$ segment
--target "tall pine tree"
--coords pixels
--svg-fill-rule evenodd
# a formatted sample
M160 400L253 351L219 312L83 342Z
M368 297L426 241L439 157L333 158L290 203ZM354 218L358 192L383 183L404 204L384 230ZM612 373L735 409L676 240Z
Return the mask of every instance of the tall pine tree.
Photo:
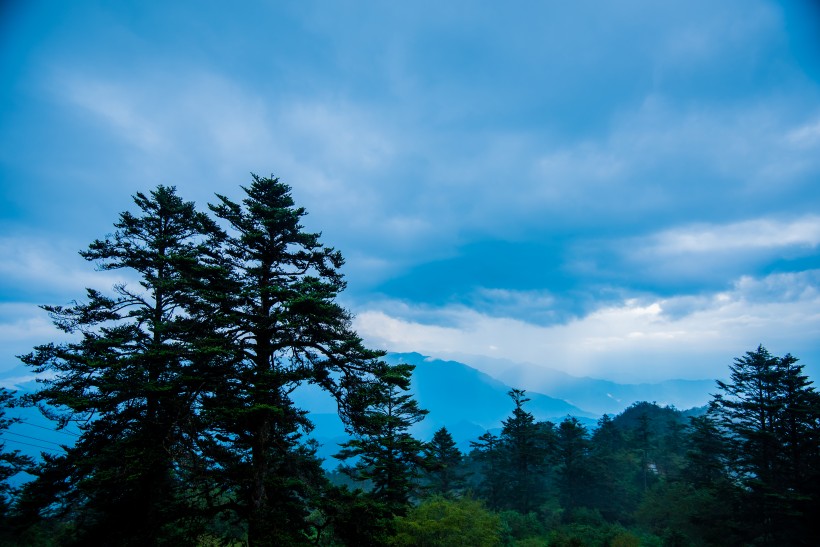
M247 529L249 545L305 543L312 530L307 516L316 506L327 483L312 448L304 442L303 435L313 427L305 409L297 408L291 395L303 383L317 384L337 400L341 416L349 428L359 428L362 414L359 393L377 381L383 369L379 359L383 354L366 348L351 327L351 315L335 301L345 285L340 269L344 262L341 253L320 243L320 234L306 231L300 223L306 209L295 206L290 187L276 179L253 176L252 184L244 189L246 196L240 204L218 194L219 202L210 207L216 216L226 222L229 234L220 247L223 266L231 273L222 290L210 294L213 313L221 318L218 332L222 335L230 368L224 380L210 393L203 406L213 432L206 452L209 456L211 475L231 489L232 497L226 506Z
M372 386L362 425L358 429L353 439L343 445L343 449L336 457L344 461L355 456L356 463L346 471L356 480L370 480L373 485L371 496L385 508L389 515L404 515L415 491L424 466L423 443L415 438L410 431L411 426L423 420L428 411L419 408L411 394L407 393L413 366L404 364L390 366L385 364L385 372L381 376L381 382Z
M450 433L446 428L442 427L434 433L433 437L425 447L427 489L429 493L436 494L446 497L451 497L462 492L466 485L466 471L463 465L463 456Z
M207 285L210 268L202 258L220 235L214 223L176 195L175 189L161 186L147 195L138 192L134 198L138 213L123 212L112 236L92 243L81 255L102 270L122 270L126 277L137 276L137 285L115 284L112 296L96 289L87 289L86 301L67 306L44 306L60 329L75 336L75 341L40 346L21 359L43 377L44 387L31 397L61 426L73 421L83 434L66 455L48 462L48 468L31 489L52 494L42 498L48 506L59 500L74 513L77 543L123 545L148 545L179 536L178 522L191 516L192 508L186 503L180 478L180 455L189 451L196 403L212 356L202 321L195 320L198 288Z
M514 389L509 392L515 406L511 416L502 422L503 427L500 436L503 458L503 472L506 490L503 505L524 514L534 511L546 498L547 475L550 465L549 459L554 447L554 438L553 423L537 423L532 414L524 409L524 404L529 401L524 390Z
M728 435L730 443L729 462L742 486L746 489L747 517L746 529L751 533L751 539L767 544L804 544L817 532L815 512L818 500L818 476L817 432L820 421L820 398L793 356L776 357L762 346L736 359L730 367L730 381L717 381L720 392L714 396L709 409Z

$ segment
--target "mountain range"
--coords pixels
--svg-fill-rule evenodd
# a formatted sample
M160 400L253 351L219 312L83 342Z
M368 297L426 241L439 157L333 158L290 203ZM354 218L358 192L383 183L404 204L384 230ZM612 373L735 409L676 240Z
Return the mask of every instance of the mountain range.
M674 379L653 383L620 383L608 380L585 377L577 377L561 371L539 365L520 363L502 359L492 359L480 356L465 356L464 361L469 362L471 367L487 372L492 376L508 385L534 392L543 393L566 401L596 415L619 413L632 403L639 401L655 402L661 406L673 406L679 409L685 409L704 405L711 398L709 394L715 391L715 380L711 379L694 380Z
M384 359L391 364L405 363L415 365L411 387L420 407L430 411L426 418L414 427L414 435L427 441L437 429L446 426L462 450L468 450L470 441L475 440L486 431L498 431L514 407L508 392L513 388L526 389L527 402L524 408L533 414L536 420L559 422L570 414L589 427L594 426L600 415L619 413L634 402L646 400L683 409L705 405L715 384L710 380L671 380L654 384L621 384L606 380L575 377L558 371L511 363L495 368L498 373L491 375L458 361L436 359L417 353L389 353ZM305 385L293 393L296 405L307 410L315 426L311 436L322 444L318 454L327 460L329 467L336 466L332 457L338 450L338 444L348 438L337 415L334 401L315 386ZM48 423L33 409L15 409L28 423L16 424L11 431L17 436L5 437L24 452L37 456L39 451L31 446L35 444L59 451L57 444L64 444L75 439L64 432L48 431ZM36 387L32 384L21 386L22 391Z
M425 440L431 438L434 431L445 425L462 450L468 450L470 441L475 440L486 431L498 431L514 407L508 392L513 388L525 388L529 400L524 407L539 421L561 422L569 414L591 428L604 413L613 414L621 412L634 402L648 401L683 409L702 406L708 403L714 380L670 380L658 383L624 384L599 379L575 377L559 371L538 368L536 373L527 365L509 364L497 378L459 361L437 359L415 353L388 353L384 360L392 364L406 363L414 366L411 388L420 406L430 412L414 429L414 434ZM320 455L327 458L338 451L337 444L346 438L342 425L324 395L303 391L297 394L297 403L304 408L323 408L322 412L313 412L311 416L316 426L313 435L322 445Z

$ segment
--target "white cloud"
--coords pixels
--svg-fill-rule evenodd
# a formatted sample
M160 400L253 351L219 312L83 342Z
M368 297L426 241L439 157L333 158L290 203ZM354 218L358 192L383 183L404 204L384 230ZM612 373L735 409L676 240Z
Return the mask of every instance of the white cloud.
M797 127L787 132L785 136L787 143L803 148L815 147L820 144L820 119L816 119L808 123Z
M0 347L3 351L0 355L0 374L4 374L11 370L18 369L22 364L15 356L30 353L35 346L52 342L68 341L71 337L55 328L46 312L33 303L0 303Z
M71 248L72 244L55 239L49 240L33 237L0 237L0 256L4 257L0 263L0 275L6 284L16 286L20 292L47 294L64 294L68 300L83 297L86 287L94 287L102 290L115 284L133 282L130 278L122 272L113 271L107 272L94 271L95 265L84 260Z
M358 314L354 326L370 344L393 351L416 351L437 356L452 354L470 354L494 357L501 355L513 361L535 363L575 374L620 380L657 380L671 378L713 378L724 375L731 358L762 343L777 353L809 354L807 358L820 357L820 348L812 341L820 339L820 276L813 274L782 274L761 279L741 278L732 290L701 297L680 297L626 300L597 310L563 324L540 326L516 319L483 314L461 307L447 307L439 310L439 322L421 322L379 309L366 309Z
M820 243L820 216L808 215L793 220L785 221L763 218L727 224L696 225L664 231L649 238L646 245L638 245L643 251L655 255L695 254L742 250L769 249L783 248L796 246L814 248Z
M123 138L146 150L157 150L169 145L167 137L153 119L147 116L145 98L132 94L126 85L98 79L91 79L67 75L59 79L59 92L65 100L99 118L110 126Z

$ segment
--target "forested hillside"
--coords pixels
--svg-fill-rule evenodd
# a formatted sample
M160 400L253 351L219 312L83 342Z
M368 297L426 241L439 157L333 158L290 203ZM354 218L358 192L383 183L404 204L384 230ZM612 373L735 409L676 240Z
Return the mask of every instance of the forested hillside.
M412 365L385 363L383 352L367 348L336 299L344 288L341 254L301 227L304 210L295 205L288 186L275 179L254 176L240 203L219 194L207 215L166 187L135 195L136 212L121 213L113 234L94 242L81 254L101 270L123 270L134 283L92 289L70 306L43 306L58 329L72 336L67 343L43 343L21 358L42 381L40 390L19 398L3 389L0 433L13 425L4 410L14 405L38 406L57 427L79 432L76 444L34 463L0 439L2 542L11 545L656 545L815 545L820 532L815 516L820 498L820 398L795 357L771 355L762 345L729 363L729 380L717 383L708 411L691 414L641 401L614 416L604 415L592 429L571 416L555 421L536 421L526 391L512 388L502 430L475 437L467 454L458 449L446 425L425 442L411 432L427 415L410 392ZM309 436L315 423L292 395L302 385L320 389L333 400L349 438L336 452L339 468L327 473ZM35 477L21 488L13 488L8 479L23 469ZM454 394L452 385L424 386L443 398Z

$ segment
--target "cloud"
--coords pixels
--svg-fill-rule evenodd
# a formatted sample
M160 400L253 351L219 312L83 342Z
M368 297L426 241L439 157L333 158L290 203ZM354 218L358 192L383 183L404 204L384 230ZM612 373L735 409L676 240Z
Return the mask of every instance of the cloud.
M669 254L667 255L710 253L740 250L777 249L797 246L812 249L820 243L820 216L810 215L788 221L780 221L768 219L757 219L721 225L699 225L665 231L652 237L653 241L643 248L652 254Z
M15 356L31 352L35 346L52 342L68 341L70 337L55 328L46 313L33 303L21 303L0 303L0 345L3 349L0 359L0 374L4 375L12 371L19 372L22 368L22 364Z
M85 293L85 287L104 289L118 283L134 283L133 277L124 271L113 271L105 272L95 271L95 265L82 259L76 251L67 251L73 245L57 238L48 240L40 237L7 237L0 237L0 254L3 258L0 262L0 301L13 302L36 295L45 298L57 298L62 300L50 303L64 304L73 298L81 298Z
M809 214L794 218L782 217L758 217L735 222L686 224L636 237L614 238L585 244L578 242L569 266L576 274L616 283L627 283L633 287L648 283L652 287L679 288L682 283L691 287L714 287L728 286L731 280L743 275L758 275L775 269L802 270L815 264L820 243L820 217Z
M820 328L820 272L814 271L798 274L779 274L757 279L746 277L739 279L731 290L695 297L685 296L625 299L616 304L602 307L565 323L543 326L508 317L500 317L459 306L438 309L439 321L422 322L396 314L396 308L387 311L364 307L357 315L355 326L368 343L393 351L418 351L436 356L469 354L510 359L563 370L575 375L586 375L617 380L659 380L671 378L715 378L724 375L731 358L761 343L780 353L791 352L810 361L820 356L820 347L816 343Z
M679 6L642 1L603 6L588 3L533 3L523 10L437 2L403 8L373 6L366 14L320 2L237 10L229 17L207 6L116 8L78 5L45 18L40 10L29 11L6 38L17 61L10 64L1 137L4 211L0 287L7 302L62 301L82 295L82 286L110 286L75 255L73 240L104 235L135 191L171 183L203 209L217 191L239 200L249 171L280 176L310 213L304 224L347 255L352 307L361 310L375 339L399 342L412 335L429 347L479 347L544 356L555 346L561 361L597 371L599 347L628 363L649 362L663 344L690 357L696 345L680 343L693 331L709 347L710 324L741 336L729 312L778 329L763 313L805 313L815 282L783 288L786 281L766 273L817 268L820 129L817 84L798 57L816 52L791 43L796 14L770 1L692 2ZM61 239L13 236L37 230Z

